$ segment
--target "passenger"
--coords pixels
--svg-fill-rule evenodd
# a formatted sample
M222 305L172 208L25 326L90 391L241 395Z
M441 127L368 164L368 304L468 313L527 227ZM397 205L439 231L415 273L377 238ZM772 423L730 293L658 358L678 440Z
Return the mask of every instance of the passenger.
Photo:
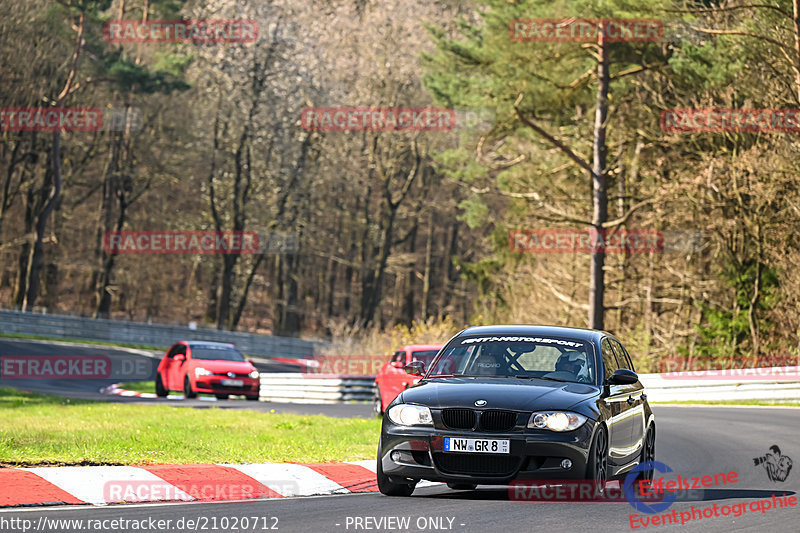
M556 362L555 367L555 372L564 372L574 375L577 381L587 383L591 381L588 370L588 366L586 362L586 357L583 352L573 351L567 351L560 356Z

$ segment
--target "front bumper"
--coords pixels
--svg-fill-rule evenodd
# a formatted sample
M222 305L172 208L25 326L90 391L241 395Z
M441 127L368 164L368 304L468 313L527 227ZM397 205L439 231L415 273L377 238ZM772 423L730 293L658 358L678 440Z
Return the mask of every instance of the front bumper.
M223 385L223 380L228 380L233 378L211 375L213 376L202 376L196 378L195 389L197 392L222 394L247 395L259 395L260 382L259 378L241 377L234 378L243 382L243 385L237 386Z
M383 472L397 482L406 479L485 484L507 484L514 480L561 480L584 479L586 474L589 451L597 422L589 420L577 430L561 433L546 430L518 429L503 433L456 430L428 427L415 427L397 426L384 418L379 455ZM509 454L468 453L444 452L444 437L455 437L487 439L506 439L510 441ZM567 470L561 466L563 459L568 459L573 463Z

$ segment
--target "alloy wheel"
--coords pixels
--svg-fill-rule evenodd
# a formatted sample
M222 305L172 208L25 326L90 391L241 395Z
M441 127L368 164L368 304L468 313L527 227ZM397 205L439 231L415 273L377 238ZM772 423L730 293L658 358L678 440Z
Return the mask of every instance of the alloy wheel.
M594 461L595 469L594 476L595 483L599 491L604 492L607 480L607 463L608 449L606 436L604 431L598 431Z

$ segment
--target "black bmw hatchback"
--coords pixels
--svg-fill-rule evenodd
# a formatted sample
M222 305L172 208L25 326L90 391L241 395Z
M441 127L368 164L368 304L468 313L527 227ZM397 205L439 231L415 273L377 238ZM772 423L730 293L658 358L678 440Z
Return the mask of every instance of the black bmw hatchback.
M515 480L592 480L601 491L607 480L621 478L639 462L655 460L655 420L627 351L615 337L602 331L563 327L503 325L467 328L453 337L437 355L427 370L420 361L406 365L406 372L425 376L418 384L403 391L385 410L377 459L377 479L380 491L387 495L410 495L419 480L446 482L453 489L473 489L478 484L506 485Z

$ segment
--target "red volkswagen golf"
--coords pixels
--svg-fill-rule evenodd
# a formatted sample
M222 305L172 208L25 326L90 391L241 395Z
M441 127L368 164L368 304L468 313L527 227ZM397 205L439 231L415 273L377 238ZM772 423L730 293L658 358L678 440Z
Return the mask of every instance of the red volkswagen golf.
M230 394L245 395L248 400L258 400L260 385L259 373L251 363L231 344L201 341L179 341L170 348L158 366L156 378L156 392L158 396L165 397L169 391L183 391L185 398L194 398L199 393L212 393L219 399L227 399Z
M374 410L377 415L382 415L384 410L398 394L418 381L421 377L407 374L404 369L405 365L417 360L424 363L426 369L443 345L405 345L395 352L390 361L381 368L376 377L375 384Z

